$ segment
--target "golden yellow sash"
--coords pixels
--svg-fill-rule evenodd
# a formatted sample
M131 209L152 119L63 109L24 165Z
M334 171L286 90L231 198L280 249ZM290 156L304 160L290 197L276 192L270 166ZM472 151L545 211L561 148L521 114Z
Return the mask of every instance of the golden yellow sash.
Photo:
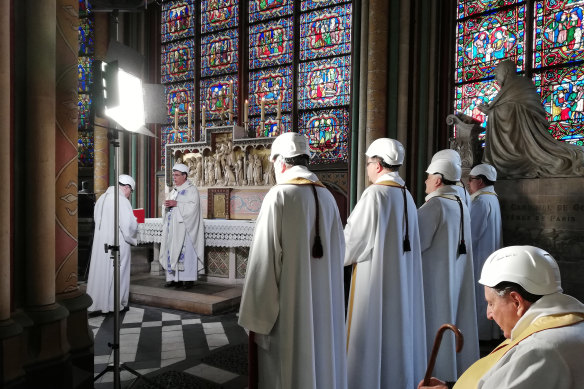
M566 314L561 314L542 317L536 320L521 333L516 339L512 341L508 339L503 342L488 355L476 362L468 368L456 382L454 389L465 389L476 388L480 379L511 349L524 339L535 333L548 329L569 326L584 321L584 313L570 313Z
M319 181L311 181L305 178L297 177L283 183L284 184L303 185L314 185L322 187L326 187Z
M486 192L481 192L478 194L477 195L477 196L484 195L493 195L498 197L498 195L497 194L493 192L489 192L485 191Z
M393 181L389 180L385 180L385 181L376 182L375 185L379 185L390 186L395 187L404 188L404 186L400 185L397 183Z

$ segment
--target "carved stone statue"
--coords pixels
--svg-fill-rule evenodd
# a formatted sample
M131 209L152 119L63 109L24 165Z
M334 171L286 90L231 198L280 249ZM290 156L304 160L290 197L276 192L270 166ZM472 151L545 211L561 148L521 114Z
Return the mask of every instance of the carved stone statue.
M502 61L496 67L496 80L501 88L499 92L489 104L477 106L481 111L488 115L486 135L486 146L484 151L483 162L493 165L497 170L500 177L519 178L550 177L584 175L584 149L555 140L548 131L549 125L544 107L533 83L530 79L516 74L516 65L511 61Z
M262 161L260 157L256 156L253 167L253 177L254 185L261 185L263 184L262 179L263 175L262 170Z
M247 180L247 184L249 185L253 185L253 175L254 163L256 155L250 154L248 159L247 170L247 176L246 174Z

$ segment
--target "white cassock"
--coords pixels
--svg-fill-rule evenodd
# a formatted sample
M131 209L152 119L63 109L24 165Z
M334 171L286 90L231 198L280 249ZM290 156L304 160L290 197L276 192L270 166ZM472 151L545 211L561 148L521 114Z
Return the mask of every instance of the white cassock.
M110 250L106 254L103 244L114 245L114 203L115 189L112 185L97 201L94 210L95 231L92 247L92 252L86 292L91 296L93 303L88 309L89 312L98 311L105 313L114 311L114 268ZM137 245L137 238L138 224L129 201L120 191L119 196L119 225L120 265L120 310L128 305L130 278L131 254L131 245Z
M347 362L349 389L400 388L415 388L424 375L427 362L422 268L416 205L406 189L408 234L412 251L404 252L404 241L406 228L403 189L392 185L404 185L403 181L396 172L382 176L365 190L350 216L344 231L346 243L345 265L354 264L347 316L347 331L348 345Z
M165 271L167 281L193 281L197 280L199 269L203 268L204 248L204 226L199 193L196 187L188 180L179 187L175 188L170 192L168 200L177 200L177 206L164 209L162 217L163 221L163 232L159 260Z
M462 201L466 204L467 207L470 211L472 204L472 197L465 187L461 181L458 181L454 187Z
M502 247L502 222L499 202L493 186L487 186L472 194L471 220L473 256L475 280L478 280L484 263L490 254ZM494 320L489 320L486 315L487 305L484 295L484 286L475 281L475 295L476 299L479 340L486 340L499 339L502 335L501 330Z
M465 203L456 201L457 192L453 186L443 186L426 196L426 201L418 211L424 282L424 292L426 312L426 326L428 353L431 351L436 333L441 325L447 323L456 325L464 335L464 347L460 354L455 352L455 337L448 333L443 337L439 353L437 357L433 375L447 381L453 381L479 358L479 350L475 298L475 287L472 254L470 215ZM463 214L464 235L467 254L459 254L458 250L461 239L461 215L460 204L462 204Z
M332 195L327 189L309 184L318 181L317 177L304 167L295 166L285 170L281 183L271 188L264 198L256 223L253 241L249 253L246 276L239 313L239 324L249 330L255 332L258 351L258 368L259 388L270 389L288 388L293 389L325 389L347 388L346 377L343 270L344 244L342 225L336 203ZM320 236L324 254L323 258L312 258L311 251L315 235L315 200L312 187L318 192Z

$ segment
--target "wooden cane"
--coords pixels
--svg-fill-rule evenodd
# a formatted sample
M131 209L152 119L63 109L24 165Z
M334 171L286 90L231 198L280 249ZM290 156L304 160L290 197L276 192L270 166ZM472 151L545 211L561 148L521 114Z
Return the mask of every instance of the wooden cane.
M422 386L428 386L430 382L431 377L444 332L448 329L454 332L456 339L456 352L458 353L462 350L464 342L463 336L461 332L455 325L451 324L443 324L439 329L436 334L434 343Z
M256 389L258 385L258 364L257 345L255 342L255 333L249 330L248 357L248 389Z

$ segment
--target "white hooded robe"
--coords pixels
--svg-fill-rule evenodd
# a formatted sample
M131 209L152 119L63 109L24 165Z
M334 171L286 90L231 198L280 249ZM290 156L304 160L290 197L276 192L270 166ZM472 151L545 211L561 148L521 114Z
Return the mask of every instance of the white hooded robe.
M288 388L293 389L328 389L347 388L346 375L343 274L344 239L338 208L332 195L327 189L317 186L319 206L319 228L324 254L323 258L312 258L311 251L315 234L315 200L311 185L279 184L270 189L263 201L257 220L253 241L249 253L246 276L239 313L239 324L249 330L255 332L258 346L258 366L259 388L270 389ZM282 182L317 182L317 177L304 167L294 166L284 171Z
M94 210L94 216L95 228L90 266L87 285L87 294L91 296L93 303L88 309L89 312L98 311L105 313L114 311L114 268L110 250L106 254L103 244L114 245L114 203L115 189L112 185L97 201ZM119 196L119 234L120 256L120 310L128 305L130 281L131 249L130 245L137 245L138 224L129 201L120 191Z
M388 182L403 186L405 182L394 172L381 176L375 185L371 185L366 189L349 217L345 231L346 248L345 265L354 264L347 318L348 344L347 357L349 389L400 388L416 388L419 381L423 378L427 362L422 269L416 206L408 190L406 192L408 229L411 251L404 252L404 241L406 228L403 191L400 187L388 186Z
M422 254L426 316L426 330L428 353L430 355L436 333L442 324L448 323L456 325L464 335L464 347L460 354L455 352L455 337L450 332L444 335L432 375L448 381L453 381L479 358L479 351L475 296L475 287L472 254L470 215L465 203L462 199L464 235L467 254L458 254L459 244L462 238L460 205L456 200L457 192L453 186L445 185L426 196L426 202L418 209L418 216Z
M475 280L478 280L484 263L490 254L502 247L502 222L499 202L493 186L487 186L472 194L471 221L473 256ZM477 282L475 284L475 291L479 340L487 340L499 339L502 335L501 331L494 320L489 320L486 315L487 305L484 295L484 290L483 286Z

